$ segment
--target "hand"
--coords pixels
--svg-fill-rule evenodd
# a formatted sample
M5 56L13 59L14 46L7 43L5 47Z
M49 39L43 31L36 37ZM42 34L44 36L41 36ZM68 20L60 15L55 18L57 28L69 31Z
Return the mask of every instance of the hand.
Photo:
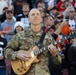
M61 27L63 27L67 25L68 23L69 22L65 20L65 22L64 20L61 24Z
M0 60L4 59L4 56L0 56Z
M17 56L16 57L21 60L26 61L28 61L29 60L31 56L29 55L31 54L25 51L18 51Z
M8 34L10 32L8 31L2 31L3 34Z
M56 56L57 55L57 51L56 47L52 44L48 46L48 48L50 52L52 55L52 56Z

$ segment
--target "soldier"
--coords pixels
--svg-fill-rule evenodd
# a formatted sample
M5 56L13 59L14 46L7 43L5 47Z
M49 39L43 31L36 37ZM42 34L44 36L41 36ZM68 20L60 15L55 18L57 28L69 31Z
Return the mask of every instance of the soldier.
M13 37L8 44L5 49L5 52L4 53L6 58L9 59L14 60L18 59L22 60L26 62L30 60L31 55L29 51L29 50L33 51L33 49L31 47L35 45L36 45L36 43L40 40L41 34L42 36L43 31L41 30L40 23L42 20L40 12L35 8L33 9L29 12L29 21L31 24L31 28L20 32ZM37 64L32 64L32 65L25 75L50 75L48 68L48 56L47 58L48 52L49 51L52 56L52 59L54 63L59 64L61 63L61 58L58 52L58 50L53 44L55 41L54 40L50 34L46 34L42 44L42 48L44 47L45 50L47 50L46 52L42 52L42 53L38 55L38 58L40 62L36 63ZM25 50L22 52L18 51L20 50ZM47 49L45 48L47 45ZM29 52L26 52L27 51Z

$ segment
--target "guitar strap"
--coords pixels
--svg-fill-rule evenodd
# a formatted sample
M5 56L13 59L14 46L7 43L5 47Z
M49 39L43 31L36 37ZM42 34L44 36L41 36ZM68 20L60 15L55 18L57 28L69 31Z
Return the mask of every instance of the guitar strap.
M37 45L40 49L42 46L42 44L46 34L44 31L41 36L39 41L38 41Z
M48 29L48 27L46 27L43 32L41 36L39 41L37 41L39 42L35 44L40 48L42 48L42 44L46 34Z

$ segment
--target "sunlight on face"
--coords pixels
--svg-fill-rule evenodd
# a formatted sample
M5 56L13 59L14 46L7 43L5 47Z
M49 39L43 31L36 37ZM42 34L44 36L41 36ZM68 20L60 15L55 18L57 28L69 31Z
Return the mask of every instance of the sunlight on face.
M29 20L32 25L39 25L40 24L42 20L41 15L38 9L32 9L29 13Z

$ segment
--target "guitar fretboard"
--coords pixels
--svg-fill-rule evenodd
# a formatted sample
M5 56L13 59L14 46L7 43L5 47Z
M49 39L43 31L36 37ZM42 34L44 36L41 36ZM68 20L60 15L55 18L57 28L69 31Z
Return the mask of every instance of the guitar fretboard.
M48 50L48 46L47 46L45 47L44 47L40 49L39 50L34 52L35 57L36 56L41 53L47 50Z

